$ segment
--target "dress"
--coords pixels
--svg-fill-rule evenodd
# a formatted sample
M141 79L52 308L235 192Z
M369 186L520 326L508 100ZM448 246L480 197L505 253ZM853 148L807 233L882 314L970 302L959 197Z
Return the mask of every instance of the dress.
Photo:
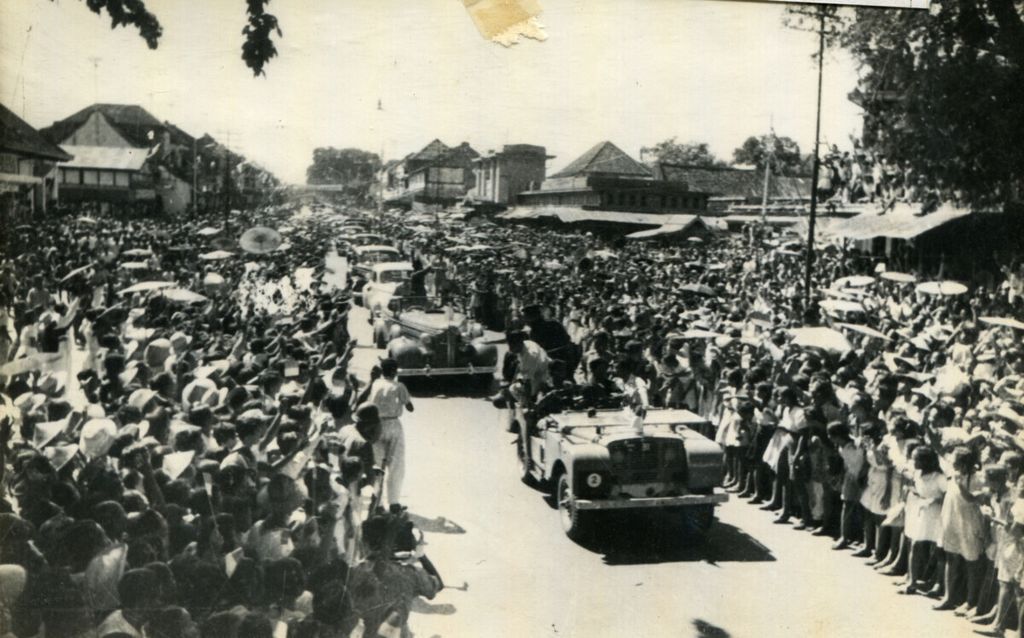
M778 426L773 433L764 452L763 460L770 468L773 472L778 473L781 461L788 448L793 440L791 433L793 426L791 411L789 408L785 408L779 421Z
M946 492L941 511L942 535L941 545L946 552L960 555L968 561L973 561L980 558L985 548L985 523L978 505L972 500L971 487L978 482L975 475L955 474L948 479Z
M940 472L932 472L928 474L922 474L920 470L915 470L913 482L913 494L908 498L906 506L906 535L916 542L929 542L940 543L942 539L942 519L941 515L943 498L946 488L946 477Z
M879 450L877 446L871 446L865 452L866 460L868 464L867 480L859 502L869 512L876 515L886 515L889 503L889 493L891 468L883 451Z

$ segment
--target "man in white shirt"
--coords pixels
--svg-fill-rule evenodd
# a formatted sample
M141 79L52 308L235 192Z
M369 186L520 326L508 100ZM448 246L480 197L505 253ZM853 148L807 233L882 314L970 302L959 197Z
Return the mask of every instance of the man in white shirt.
M381 361L381 377L374 380L369 390L367 401L378 408L381 425L381 436L373 445L375 458L386 467L386 501L392 505L400 503L402 485L405 472L405 447L404 434L400 419L406 409L411 413L414 409L408 390L405 385L397 380L398 364L394 359L388 358Z

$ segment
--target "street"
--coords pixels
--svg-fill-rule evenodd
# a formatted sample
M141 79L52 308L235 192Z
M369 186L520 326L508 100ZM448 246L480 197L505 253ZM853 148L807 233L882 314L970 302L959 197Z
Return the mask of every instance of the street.
M683 542L676 526L655 516L633 521L614 521L614 534L601 534L586 548L567 539L560 528L557 513L541 493L528 488L517 479L512 434L505 432L497 410L482 396L460 392L459 383L443 380L435 385L419 383L413 391L415 411L403 419L407 443L407 468L404 505L427 536L427 553L451 587L468 583L468 591L446 589L432 601L418 605L410 624L416 636L687 636L721 638L755 636L968 636L971 626L960 618L932 611L933 599L898 596L892 578L880 576L849 553L830 551L831 539L815 537L772 523L772 515L736 499L718 509L718 518L705 547ZM353 308L349 328L359 343L352 368L362 379L382 352L372 347L365 309Z

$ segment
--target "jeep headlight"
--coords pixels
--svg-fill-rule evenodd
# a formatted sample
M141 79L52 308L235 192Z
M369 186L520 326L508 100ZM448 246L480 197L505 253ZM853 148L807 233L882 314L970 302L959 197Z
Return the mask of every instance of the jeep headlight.
M603 481L603 477L599 473L593 472L586 476L586 482L588 486L593 489L599 488Z

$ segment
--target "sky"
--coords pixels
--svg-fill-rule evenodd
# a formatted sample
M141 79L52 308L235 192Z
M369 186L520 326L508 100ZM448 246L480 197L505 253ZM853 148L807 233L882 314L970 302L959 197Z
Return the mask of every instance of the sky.
M509 49L482 39L459 0L273 0L268 9L278 16L284 35L264 77L254 77L240 57L245 0L147 0L165 29L158 50L150 50L133 28L112 30L108 19L91 13L81 0L4 0L0 13L0 101L36 127L44 127L95 102L140 104L161 120L170 121L195 136L209 133L289 182L302 184L315 147L358 147L392 159L414 152L436 137L451 146L467 140L477 151L499 150L504 143L544 145L551 156L549 175L597 143L609 139L638 159L640 148L675 136L680 141L705 142L726 161L745 138L769 131L794 138L805 152L812 150L815 124L816 34L785 28L780 4L714 0L541 0L547 41L525 40ZM842 52L826 54L822 114L822 140L844 146L860 132L860 111L846 97L856 84L856 65Z

